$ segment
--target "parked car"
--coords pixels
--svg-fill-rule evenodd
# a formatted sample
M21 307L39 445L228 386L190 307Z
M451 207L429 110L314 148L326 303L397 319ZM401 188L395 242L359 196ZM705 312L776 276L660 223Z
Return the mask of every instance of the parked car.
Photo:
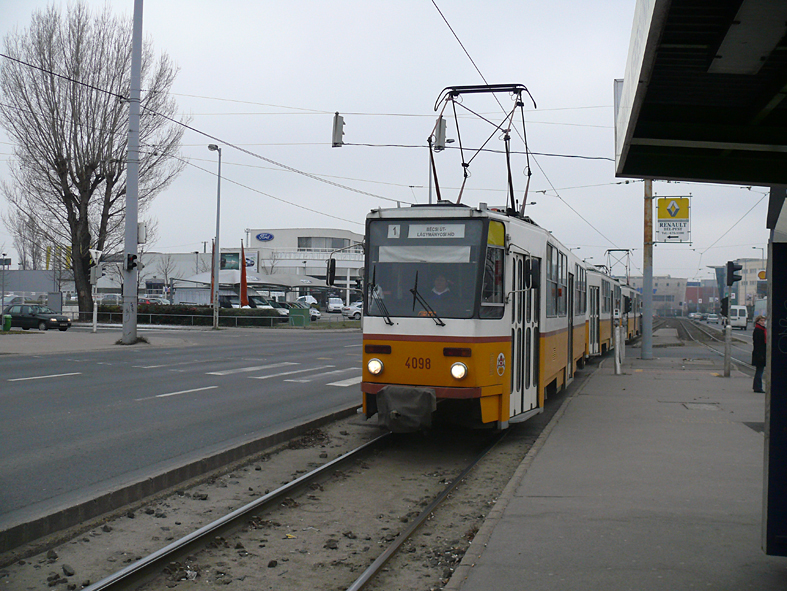
M326 309L328 313L341 313L343 305L344 305L341 299L342 298L332 297L327 299L328 300Z
M363 314L363 301L352 302L349 306L342 306L342 315L346 318L351 318L355 320L360 320Z
M105 294L101 296L99 301L100 305L114 305L119 306L123 304L123 296L119 294Z
M70 317L56 312L45 306L35 305L12 305L5 308L3 314L11 316L11 327L19 327L25 330L32 328L37 328L42 331L56 328L62 331L66 331L71 325L71 321Z
M310 295L305 295L303 296L299 296L296 300L296 302L304 303L309 306L313 307L318 305L318 302L316 298Z
M2 306L3 308L10 305L16 304L20 304L24 303L24 298L21 296L17 296L13 294L6 294L6 295L2 302Z
M268 300L269 303L276 311L282 318L280 318L284 321L289 321L289 311L288 307L274 300Z
M309 309L310 313L310 321L315 322L321 318L321 312L316 308L309 305L304 302L300 301L290 302L290 306L305 309Z
M716 314L709 314L707 318L707 322L710 323L718 324L719 322L719 316Z
M164 305L169 305L169 301L162 298L156 297L138 297L138 303L141 304Z

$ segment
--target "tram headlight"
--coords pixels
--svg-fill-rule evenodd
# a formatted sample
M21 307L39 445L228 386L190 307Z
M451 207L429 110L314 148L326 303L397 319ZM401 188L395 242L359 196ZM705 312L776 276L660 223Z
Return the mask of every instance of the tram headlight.
M373 358L368 361L367 366L368 371L373 375L377 375L381 374L384 368L382 361L376 358Z
M456 362L451 366L450 370L451 374L455 379L460 380L466 377L468 370L465 364L460 362Z

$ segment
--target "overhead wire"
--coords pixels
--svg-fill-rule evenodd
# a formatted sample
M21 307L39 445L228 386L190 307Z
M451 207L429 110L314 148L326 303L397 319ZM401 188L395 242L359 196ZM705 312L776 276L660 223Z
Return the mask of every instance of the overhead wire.
M591 223L566 201L561 196L536 158L534 157L534 161L554 192L556 197L563 203L590 227L612 245L617 247L614 241L609 238ZM474 67L485 84L489 84L470 54L437 4L435 0L431 1L440 15ZM496 95L493 94L495 100L501 108L504 114L506 112ZM526 153L530 152L525 141L526 149ZM516 126L512 126L515 130L519 134Z
M252 157L257 158L296 174L349 191L375 198L393 202L403 202L404 200L398 200L367 192L327 180L315 175L284 164L258 154L196 128L183 122L148 108L140 104L143 109L168 121L219 143L233 148ZM83 82L10 56L0 52L0 56L10 60L51 75L121 99L128 100L121 95Z

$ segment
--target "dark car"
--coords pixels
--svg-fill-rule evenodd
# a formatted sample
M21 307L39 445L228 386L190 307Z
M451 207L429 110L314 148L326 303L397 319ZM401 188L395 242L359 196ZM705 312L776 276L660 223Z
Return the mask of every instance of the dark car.
M71 325L71 319L67 316L58 313L45 306L37 305L11 305L6 308L3 313L11 316L11 327L19 327L25 330L32 328L37 328L40 330L45 330L57 328L61 331L66 331Z

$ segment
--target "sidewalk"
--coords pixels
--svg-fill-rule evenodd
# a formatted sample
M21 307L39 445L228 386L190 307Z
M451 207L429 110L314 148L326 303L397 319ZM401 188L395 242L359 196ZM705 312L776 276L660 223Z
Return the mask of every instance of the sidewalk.
M27 355L91 351L100 350L113 350L122 346L116 344L122 337L122 328L101 328L94 334L89 328L76 325L65 331L45 331L13 329L7 333L0 333L0 355L9 355L18 354ZM147 339L149 345L158 346L170 346L186 344L188 335L186 331L179 332L173 331L163 337L160 331L153 335L146 331L142 331L137 335Z
M639 350L628 348L622 376L615 376L613 359L606 359L579 391L568 400L530 452L483 525L446 589L468 591L496 589L561 590L619 590L746 589L787 590L787 558L767 557L761 549L764 395L752 393L751 378L735 370L730 378L722 378L722 360L698 348L676 346L669 332L654 341L654 360L639 360Z

